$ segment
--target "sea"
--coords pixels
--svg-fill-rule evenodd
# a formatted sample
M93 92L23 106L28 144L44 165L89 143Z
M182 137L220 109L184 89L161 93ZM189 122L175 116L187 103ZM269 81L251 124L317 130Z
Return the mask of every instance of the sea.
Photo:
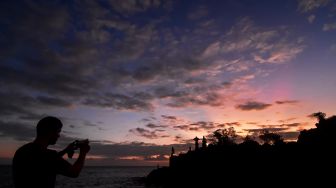
M70 178L59 175L57 177L56 184L55 188L144 188L145 186L143 181L145 176L149 174L149 172L158 167L150 167L128 166L123 166L101 167L97 167L87 166L83 168L83 170L78 178ZM13 188L11 166L0 166L0 188Z

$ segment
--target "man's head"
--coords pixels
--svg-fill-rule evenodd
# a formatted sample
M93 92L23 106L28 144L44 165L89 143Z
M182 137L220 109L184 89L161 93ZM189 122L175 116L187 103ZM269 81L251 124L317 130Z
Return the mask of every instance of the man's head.
M37 137L41 138L48 139L48 143L51 145L55 144L60 135L61 130L62 126L63 126L61 121L57 118L55 117L49 116L41 119L38 123L36 127L37 135Z

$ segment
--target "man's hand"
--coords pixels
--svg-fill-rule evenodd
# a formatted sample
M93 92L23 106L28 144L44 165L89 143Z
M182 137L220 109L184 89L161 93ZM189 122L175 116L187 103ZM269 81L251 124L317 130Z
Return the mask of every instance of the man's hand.
M67 153L68 153L68 154L72 152L72 154L75 149L76 149L75 146L74 142L72 143L71 143L64 149L58 153L60 155L58 156L62 156ZM69 158L71 158L70 156Z
M69 144L64 150L66 152L72 151L76 149L75 147L75 143L73 142Z
M89 143L85 144L80 145L80 154L85 154L89 152L90 148Z

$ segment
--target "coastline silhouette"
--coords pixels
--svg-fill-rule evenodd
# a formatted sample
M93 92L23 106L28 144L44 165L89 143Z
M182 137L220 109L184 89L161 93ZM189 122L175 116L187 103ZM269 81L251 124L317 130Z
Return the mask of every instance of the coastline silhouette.
M62 123L58 118L49 116L39 121L36 127L36 137L34 141L24 145L17 150L14 156L12 166L14 184L15 188L26 188L31 187L42 188L53 188L55 185L56 175L59 174L69 177L78 177L84 165L86 154L89 152L90 148L88 141L84 141L79 144L77 142L69 144L65 149L60 152L46 148L50 145L55 145L60 135ZM71 154L76 147L79 147L80 153L76 161L73 165L61 157L67 153L71 158Z
M316 185L319 187L335 185L334 176L334 172L336 165L336 156L335 152L336 140L335 136L336 132L336 115L326 118L326 114L319 112L311 115L317 118L316 128L301 131L299 136L297 142L285 142L280 135L275 133L266 131L259 135L259 139L263 141L262 145L251 137L247 135L242 143L235 143L235 132L233 128L216 130L212 136L216 141L208 145L206 144L207 140L203 136L202 143L202 147L199 149L198 142L199 138L195 137L195 148L187 152L176 155L172 152L169 162L169 166L153 170L146 178L146 182L147 186L171 187L211 187L256 186L260 187L287 186L298 185L296 186Z

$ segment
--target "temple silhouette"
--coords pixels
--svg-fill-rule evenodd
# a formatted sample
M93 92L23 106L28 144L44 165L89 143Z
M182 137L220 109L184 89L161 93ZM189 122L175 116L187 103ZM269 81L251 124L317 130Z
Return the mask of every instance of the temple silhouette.
M317 118L316 128L301 131L296 142L285 142L279 134L266 131L259 135L259 139L263 141L261 144L249 136L246 137L242 143L235 143L234 137L236 136L233 128L216 130L212 136L215 141L211 144L207 144L207 139L203 136L201 148L199 145L200 138L196 137L193 139L195 143L194 150L190 148L188 152L176 155L173 147L168 167L162 167L154 170L147 176L146 181L147 186L170 187L241 187L250 186L254 187L303 186L333 187L336 183L335 181L336 159L335 149L336 143L336 116L326 117L325 113L319 112L312 115Z

